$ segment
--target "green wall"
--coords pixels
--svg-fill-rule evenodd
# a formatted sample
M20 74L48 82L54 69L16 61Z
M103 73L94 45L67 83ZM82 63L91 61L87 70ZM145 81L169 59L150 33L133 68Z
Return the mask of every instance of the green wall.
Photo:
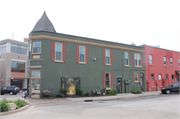
M140 91L140 85L139 83L135 83L133 82L132 73L139 73L143 72L144 74L144 88L146 91L145 66L145 62L143 62L145 67L141 68L137 68L133 67L132 56L133 51L131 51L109 48L114 50L113 51L113 59L114 64L111 66L105 66L103 63L103 48L107 48L106 47L102 47L89 45L79 44L74 43L57 41L49 39L32 39L32 42L37 41L41 41L41 55L40 59L43 59L41 60L31 60L31 66L42 66L41 77L41 92L46 89L50 90L53 94L58 94L61 86L61 77L80 77L81 74L81 82L80 80L82 91L85 92L90 92L90 94L92 90L99 89L101 86L103 89L103 72L113 72L114 74L114 89L116 89L116 78L117 76L121 76L123 80L124 80L130 79L131 81L130 85L126 89L127 92L130 92L135 89L139 89ZM69 39L86 41L111 45L131 48L141 50L145 50L141 47L138 47L127 45L96 40L91 39L72 36L58 34L42 32L36 32L38 33L33 33L30 35L46 35L56 37ZM51 59L51 42L55 42L66 43L66 62L62 63L57 62L53 62ZM89 63L87 64L80 64L76 62L76 45L80 45L89 46ZM124 60L124 53L125 51L129 52L129 62L131 67L125 67ZM115 66L116 62L120 64L120 71L116 70ZM123 94L125 91L125 86L123 81L122 90ZM96 61L93 61L93 57L96 57ZM30 57L32 58L32 53ZM30 69L33 70L37 70L35 69ZM143 61L145 61L144 58ZM139 52L134 52L137 53Z

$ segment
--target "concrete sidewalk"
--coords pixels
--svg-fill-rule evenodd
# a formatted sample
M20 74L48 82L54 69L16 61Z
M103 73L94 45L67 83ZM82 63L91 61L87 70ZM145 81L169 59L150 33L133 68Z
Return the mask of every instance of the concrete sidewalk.
M79 102L83 102L87 100L88 101L100 101L113 100L122 99L135 98L139 97L154 96L161 95L161 91L154 91L152 92L143 92L140 94L136 94L128 93L118 94L114 96L103 96L87 97L73 97L75 98L71 97L64 98L52 99L45 99L47 100L39 99L23 99L32 105L46 104L50 104L65 103Z

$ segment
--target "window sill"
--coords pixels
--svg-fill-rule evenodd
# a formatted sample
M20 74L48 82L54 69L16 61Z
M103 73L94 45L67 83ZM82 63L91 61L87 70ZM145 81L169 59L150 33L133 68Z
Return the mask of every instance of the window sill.
M30 77L30 79L41 79L41 77Z
M148 64L151 66L153 66L153 64Z
M64 61L56 60L53 61L55 62L64 63Z
M32 55L40 54L42 53L32 53Z
M139 83L141 81L134 81L135 83Z
M30 66L30 68L42 68L42 66Z
M88 63L82 62L77 62L80 64L86 64Z
M170 66L173 67L173 65Z
M125 67L130 67L130 65L125 65Z
M106 90L112 90L112 88L106 88Z
M135 66L133 67L142 68L142 66L141 66Z
M167 67L167 65L164 65L164 67Z
M107 66L112 66L112 64L104 64Z

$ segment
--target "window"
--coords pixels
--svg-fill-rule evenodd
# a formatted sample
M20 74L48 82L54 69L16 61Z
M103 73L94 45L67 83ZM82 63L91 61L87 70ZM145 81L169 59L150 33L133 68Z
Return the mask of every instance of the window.
M6 49L7 45L5 44L1 44L0 47L0 54L6 53Z
M159 75L159 80L161 80L161 75Z
M170 64L173 65L173 62L171 57L170 60Z
M135 53L134 54L134 58L135 66L141 66L141 54Z
M179 82L177 82L173 84L173 87L179 87Z
M31 44L32 44L30 40L29 45L29 50L31 53Z
M40 71L32 71L32 73L31 77L40 77Z
M41 42L33 42L33 53L41 53Z
M11 42L11 53L15 53L20 54L27 55L27 46L20 45L16 44L12 44Z
M172 75L172 80L174 80L174 75Z
M106 49L105 52L105 54L106 64L110 64L110 50Z
M151 74L151 80L154 80L154 76L155 75Z
M24 74L25 70L25 62L20 62L12 61L11 64L11 72L23 72Z
M180 59L178 59L179 66L180 68Z
M168 75L166 75L166 80L168 80Z
M138 75L139 74L135 73L135 81L138 81Z
M56 43L55 48L55 60L59 60L62 61L62 44Z
M79 52L80 50L79 55L79 59L80 61L78 62L85 62L85 46L79 46Z
M153 63L152 60L152 55L149 55L149 63L152 64Z
M111 88L111 82L110 77L110 73L106 73L106 88Z
M124 53L125 59L125 65L129 65L129 53L127 52Z
M163 57L164 63L165 66L166 64L166 57Z
M31 79L32 81L31 89L32 87L32 89L31 93L40 93L40 79Z

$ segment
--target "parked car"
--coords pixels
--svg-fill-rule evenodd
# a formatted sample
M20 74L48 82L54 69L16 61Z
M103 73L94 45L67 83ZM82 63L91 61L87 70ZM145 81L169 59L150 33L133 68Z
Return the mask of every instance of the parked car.
M162 94L166 94L164 93L169 94L172 92L179 92L180 82L178 82L180 81L176 82L170 85L171 86L163 87L161 90Z
M14 95L12 94L16 95L18 92L18 91L16 86L6 86L0 89L1 95L3 95L5 93L9 93L10 95Z
M17 90L17 93L21 92L20 91L19 87L18 87L14 85L11 86L15 86Z

